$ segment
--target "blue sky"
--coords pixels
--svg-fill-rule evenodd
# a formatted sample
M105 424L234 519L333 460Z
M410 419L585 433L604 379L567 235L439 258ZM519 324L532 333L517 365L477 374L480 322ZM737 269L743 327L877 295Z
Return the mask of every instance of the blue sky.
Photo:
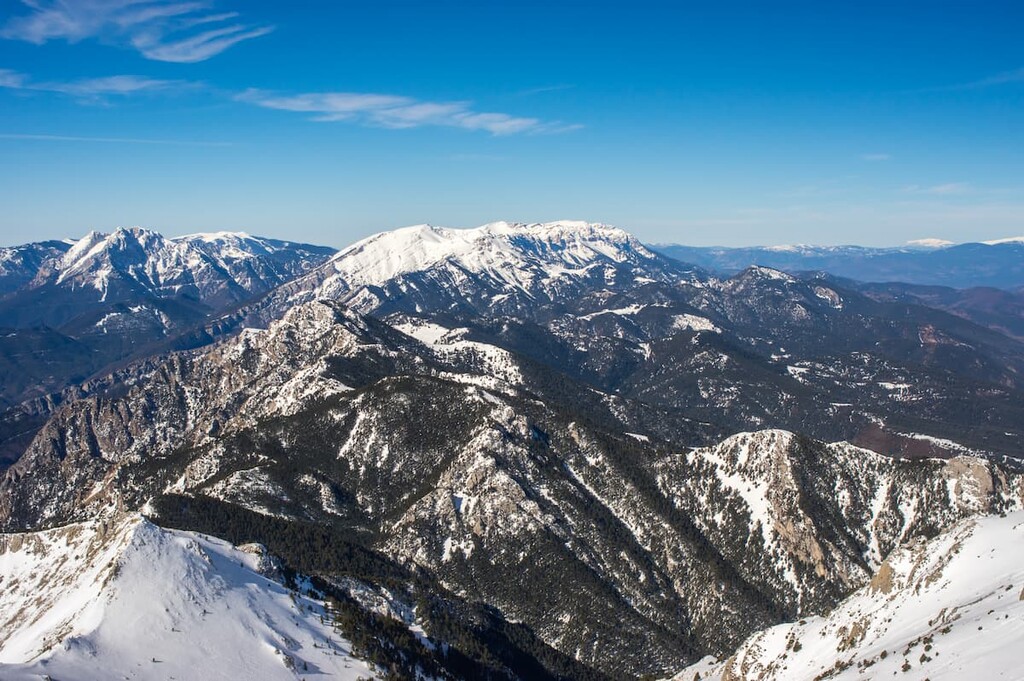
M373 232L419 222L465 227L496 220L542 221L570 218L615 223L651 242L736 245L794 243L892 245L927 236L961 241L1024 235L1024 3L1010 2L496 2L359 0L290 3L231 0L0 0L0 243L8 244L139 224L170 234L229 229L340 246Z

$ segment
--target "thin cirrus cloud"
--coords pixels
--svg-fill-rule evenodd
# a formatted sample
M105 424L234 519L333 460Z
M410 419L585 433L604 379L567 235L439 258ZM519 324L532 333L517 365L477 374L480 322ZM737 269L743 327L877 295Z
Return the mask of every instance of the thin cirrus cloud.
M403 96L369 93L336 92L283 95L251 88L235 97L239 101L270 109L310 114L312 120L319 122L332 122L345 121L378 127L401 129L429 126L451 127L489 132L494 135L558 133L579 129L580 125L570 125L559 122L546 122L536 118L515 116L503 113L474 111L469 102L430 102Z
M975 80L956 84L925 88L920 92L951 92L973 90L980 90L995 87L1015 84L1024 83L1024 68L1019 68Z
M0 140L24 141L55 142L72 142L157 145L215 147L223 147L234 146L231 142L185 140L173 139L132 138L72 135L40 134L7 133L0 133Z
M64 94L86 102L101 102L112 96L130 96L138 93L162 91L185 87L187 83L180 81L155 79L134 75L119 75L95 78L87 78L68 81L34 81L28 75L8 69L0 69L0 88L23 91L50 92Z
M203 61L223 52L236 44L265 35L274 30L274 26L259 26L241 22L235 12L213 12L210 0L182 2L163 0L20 0L30 12L9 19L0 31L0 36L41 45L52 40L64 40L72 44L91 38L111 43L130 45L148 59L167 62L188 63Z
M956 196L971 193L973 189L970 184L962 182L952 182L930 186L912 185L904 188L905 192L913 194L924 194L936 196Z
M439 126L490 132L495 135L559 133L578 129L583 126L543 121L537 118L512 116L504 113L474 111L468 102L442 102L424 101L404 96L368 93L312 93L292 95L279 95L257 89L250 89L233 96L237 101L271 109L311 114L312 120L319 122L347 121L391 129L405 129L426 126ZM135 75L120 75L62 81L38 81L21 72L0 68L0 89L27 92L45 92L66 95L83 104L107 104L111 99L143 94L155 94L205 88L204 83L176 80L164 80Z

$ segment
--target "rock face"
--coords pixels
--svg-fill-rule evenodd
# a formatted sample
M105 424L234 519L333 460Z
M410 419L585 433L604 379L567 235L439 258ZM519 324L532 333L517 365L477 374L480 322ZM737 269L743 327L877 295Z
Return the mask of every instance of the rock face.
M676 675L680 681L730 679L793 680L883 678L908 676L940 680L965 678L982 672L995 678L1019 675L1020 620L1024 607L1016 595L1016 587L1024 578L1024 513L1016 512L1004 516L965 520L933 539L913 542L891 554L871 581L825 615L775 627L755 634L721 664L709 659Z
M889 553L914 537L932 536L965 517L1013 510L1024 504L1024 483L1019 475L980 459L959 457L944 461L900 461L843 443L821 444L779 430L735 435L715 447L694 450L662 464L659 482L674 502L693 516L707 536L764 592L776 594L794 617L828 608L838 598L871 579ZM690 478L691 484L674 482Z

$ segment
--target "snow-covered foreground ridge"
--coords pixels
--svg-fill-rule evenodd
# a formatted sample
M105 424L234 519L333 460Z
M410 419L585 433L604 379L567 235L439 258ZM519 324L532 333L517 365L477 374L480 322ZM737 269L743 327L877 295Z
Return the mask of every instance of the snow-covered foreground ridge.
M257 544L238 547L205 535L161 529L134 513L107 521L95 520L40 532L0 535L0 677L8 681L49 678L104 681L108 679L293 679L312 674L331 680L374 676L366 664L351 657L349 644L333 630L322 602L291 592L275 580L274 562Z
M932 540L914 542L891 553L871 581L826 615L773 627L750 637L735 654L721 664L708 659L681 672L674 679L689 681L696 678L717 681L760 680L808 681L822 679L928 679L932 681L969 679L1022 679L1022 646L1024 642L1024 511L965 520Z

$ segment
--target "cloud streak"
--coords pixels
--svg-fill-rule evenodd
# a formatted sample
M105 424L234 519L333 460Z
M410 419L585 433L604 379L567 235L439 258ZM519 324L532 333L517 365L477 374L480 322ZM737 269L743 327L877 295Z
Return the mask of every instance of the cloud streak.
M519 134L550 134L570 131L583 127L502 113L477 111L466 101L426 101L404 96L374 93L334 92L284 95L257 89L250 89L232 96L236 101L268 109L307 114L311 120L318 122L348 122L390 129L406 129L430 126L489 132L496 136ZM136 75L120 75L64 81L36 81L29 75L8 69L0 69L0 89L28 92L47 92L65 95L85 104L105 104L110 99L142 94L157 94L205 87L202 83L177 80L162 80Z
M904 192L915 194L924 194L936 196L957 196L972 193L973 189L970 184L962 182L952 182L929 186L912 185L904 188Z
M128 138L41 134L0 133L0 140L58 142L76 142L99 143L159 145L212 147L223 147L234 146L229 142L214 142L166 139Z
M181 81L154 79L136 75L119 75L96 78L88 78L69 81L45 82L35 82L25 74L6 69L0 69L0 88L15 90L60 93L88 102L102 101L111 96L126 96L138 93L163 91L184 87L189 84Z
M485 131L495 135L560 133L578 129L583 126L566 124L559 122L546 122L536 118L515 116L504 113L475 111L469 101L439 102L425 101L403 96L371 93L332 92L284 95L257 89L250 89L236 96L237 100L264 108L308 114L316 122L335 122L344 121L385 128L404 129L428 126L454 127L468 130Z
M188 63L203 61L223 52L238 43L260 37L274 30L274 26L258 26L238 21L238 12L213 12L211 0L186 1L160 0L20 0L30 12L9 19L0 31L0 36L41 45L53 40L63 40L71 44L92 38L114 44L131 46L148 59L167 62Z
M1013 70L1004 72L973 81L951 85L926 88L921 92L947 92L984 89L999 86L1020 83L1024 83L1024 68L1020 68Z

